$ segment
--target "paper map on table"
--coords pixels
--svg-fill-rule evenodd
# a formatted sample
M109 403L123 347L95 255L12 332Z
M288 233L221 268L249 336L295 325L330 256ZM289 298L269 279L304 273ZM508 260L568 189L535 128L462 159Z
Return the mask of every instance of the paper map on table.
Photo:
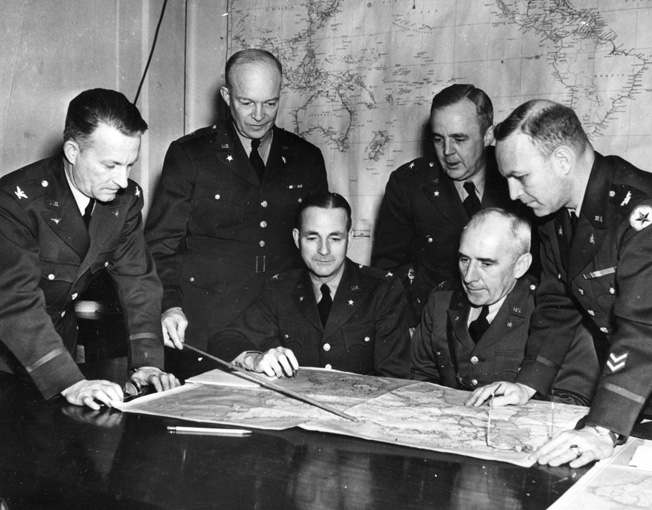
M352 422L316 407L265 388L246 388L205 383L212 378L211 372L199 376L200 384L191 379L183 386L165 393L150 395L119 406L123 411L184 419L194 421L263 429L280 430L293 427L352 436L360 438L419 448L507 462L528 467L534 464L528 454L546 441L551 431L551 404L547 402L531 402L521 407L494 408L490 411L489 407L472 408L462 405L469 393L423 382L366 376L329 370L302 368L294 379L279 379L274 382L358 418L360 422ZM577 420L588 412L587 408L556 403L554 407L554 431L571 427ZM222 379L224 373L216 369L215 380Z

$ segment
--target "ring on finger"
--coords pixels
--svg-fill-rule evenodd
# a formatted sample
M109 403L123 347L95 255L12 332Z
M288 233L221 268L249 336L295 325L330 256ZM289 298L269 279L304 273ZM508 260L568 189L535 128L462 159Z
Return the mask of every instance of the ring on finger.
M581 457L583 452L582 451L578 445L571 445L569 448L569 450L573 452L577 458Z

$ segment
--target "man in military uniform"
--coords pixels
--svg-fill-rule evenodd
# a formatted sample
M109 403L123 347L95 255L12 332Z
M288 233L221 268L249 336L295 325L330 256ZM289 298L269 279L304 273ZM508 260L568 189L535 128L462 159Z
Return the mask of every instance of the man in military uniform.
M526 273L532 260L530 252L531 230L529 222L523 218L500 209L487 208L474 215L462 233L458 257L461 283L449 281L442 283L432 292L412 339L412 378L460 389L472 390L496 381L515 381L524 357L531 316L534 309L534 293L536 286L534 278ZM590 335L584 328L580 328L561 369L554 382L553 400L579 405L589 405L599 373L598 362Z
M136 108L119 92L96 89L83 92L71 101L65 124L63 154L31 164L0 179L0 289L0 370L30 376L46 399L61 393L70 403L99 409L98 401L107 404L123 400L120 386L108 381L89 381L84 378L71 355L76 346L77 332L73 303L96 273L106 267L118 288L129 332L129 365L137 384L153 383L159 390L179 385L175 377L160 370L163 365L163 345L159 319L161 287L143 237L141 214L143 200L141 188L127 177L138 157L142 133L148 128Z
M497 129L497 154L500 171L508 180L512 197L531 207L537 216L546 217L540 228L543 272L524 363L515 383L497 383L476 391L468 403L479 405L496 391L495 405L526 403L536 392L547 395L555 376L562 366L575 333L584 319L591 329L602 371L590 411L581 429L559 433L537 451L538 463L556 465L570 462L572 468L611 456L615 445L629 435L652 390L652 295L647 288L652 277L652 227L652 174L641 171L617 156L603 157L592 148L576 115L570 108L546 100L534 100L520 105Z
M282 273L267 281L259 297L226 329L209 340L209 351L227 360L232 360L248 369L272 376L291 376L301 366L321 367L363 374L404 378L409 377L409 335L407 319L407 303L401 282L381 270L357 265L345 257L351 236L351 207L341 195L326 192L307 197L300 206L292 235L306 267Z
M461 231L472 215L482 208L511 206L506 182L497 171L493 147L493 107L490 99L484 91L468 84L455 84L444 89L433 97L430 120L434 144L434 154L414 160L402 166L390 175L377 220L371 265L390 270L404 282L414 313L413 324L417 323L431 290L442 281L457 279L457 251Z
M257 49L238 51L226 63L226 84L220 92L230 108L231 118L217 125L199 130L172 143L166 155L162 175L147 222L145 234L164 288L162 321L165 337L171 339L179 349L184 341L205 349L207 337L223 328L258 295L265 278L281 270L300 266L300 260L292 241L291 231L294 212L301 201L310 194L328 189L324 160L319 149L297 136L275 126L281 89L282 73L280 62L268 52Z

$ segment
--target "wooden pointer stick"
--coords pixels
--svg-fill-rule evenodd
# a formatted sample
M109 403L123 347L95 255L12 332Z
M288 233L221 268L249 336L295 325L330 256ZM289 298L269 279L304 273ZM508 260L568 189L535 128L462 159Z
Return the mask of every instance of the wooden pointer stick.
M263 378L234 364L207 353L188 344L184 344L184 349L190 349L214 361L240 373L247 378L261 385L281 393L312 405L351 421L358 422L358 419L348 414L296 392L278 385Z

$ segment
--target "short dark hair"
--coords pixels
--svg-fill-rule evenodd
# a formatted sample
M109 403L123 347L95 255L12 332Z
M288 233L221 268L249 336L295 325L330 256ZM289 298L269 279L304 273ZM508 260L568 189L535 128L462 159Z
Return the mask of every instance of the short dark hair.
M502 141L515 132L519 131L529 136L537 149L542 156L549 157L560 145L568 145L582 148L590 143L576 113L570 108L561 104L546 100L531 100L520 105L502 122L497 125L494 132L496 141Z
M270 52L263 49L251 48L249 49L241 50L233 54L228 60L225 67L225 79L227 87L231 87L231 83L230 79L234 68L251 63L264 62L272 64L278 69L281 76L283 75L282 63Z
M84 91L77 96L70 102L65 122L64 135L64 141L74 140L81 146L85 145L89 138L100 124L105 124L118 130L126 136L134 136L141 135L147 130L148 126L141 116L137 107L133 104L121 93L116 91L98 88Z
M464 99L468 99L474 103L476 107L476 112L480 120L480 126L483 133L493 125L493 107L492 102L488 95L482 90L471 84L454 84L442 90L434 96L431 107L431 119L435 110L456 104Z
M352 223L352 212L351 207L347 200L342 195L332 192L322 192L310 195L304 198L300 204L296 212L294 225L297 230L301 230L303 218L303 212L309 207L316 207L326 209L330 209L341 208L345 210L347 214L347 222L346 226L347 232L351 229Z

